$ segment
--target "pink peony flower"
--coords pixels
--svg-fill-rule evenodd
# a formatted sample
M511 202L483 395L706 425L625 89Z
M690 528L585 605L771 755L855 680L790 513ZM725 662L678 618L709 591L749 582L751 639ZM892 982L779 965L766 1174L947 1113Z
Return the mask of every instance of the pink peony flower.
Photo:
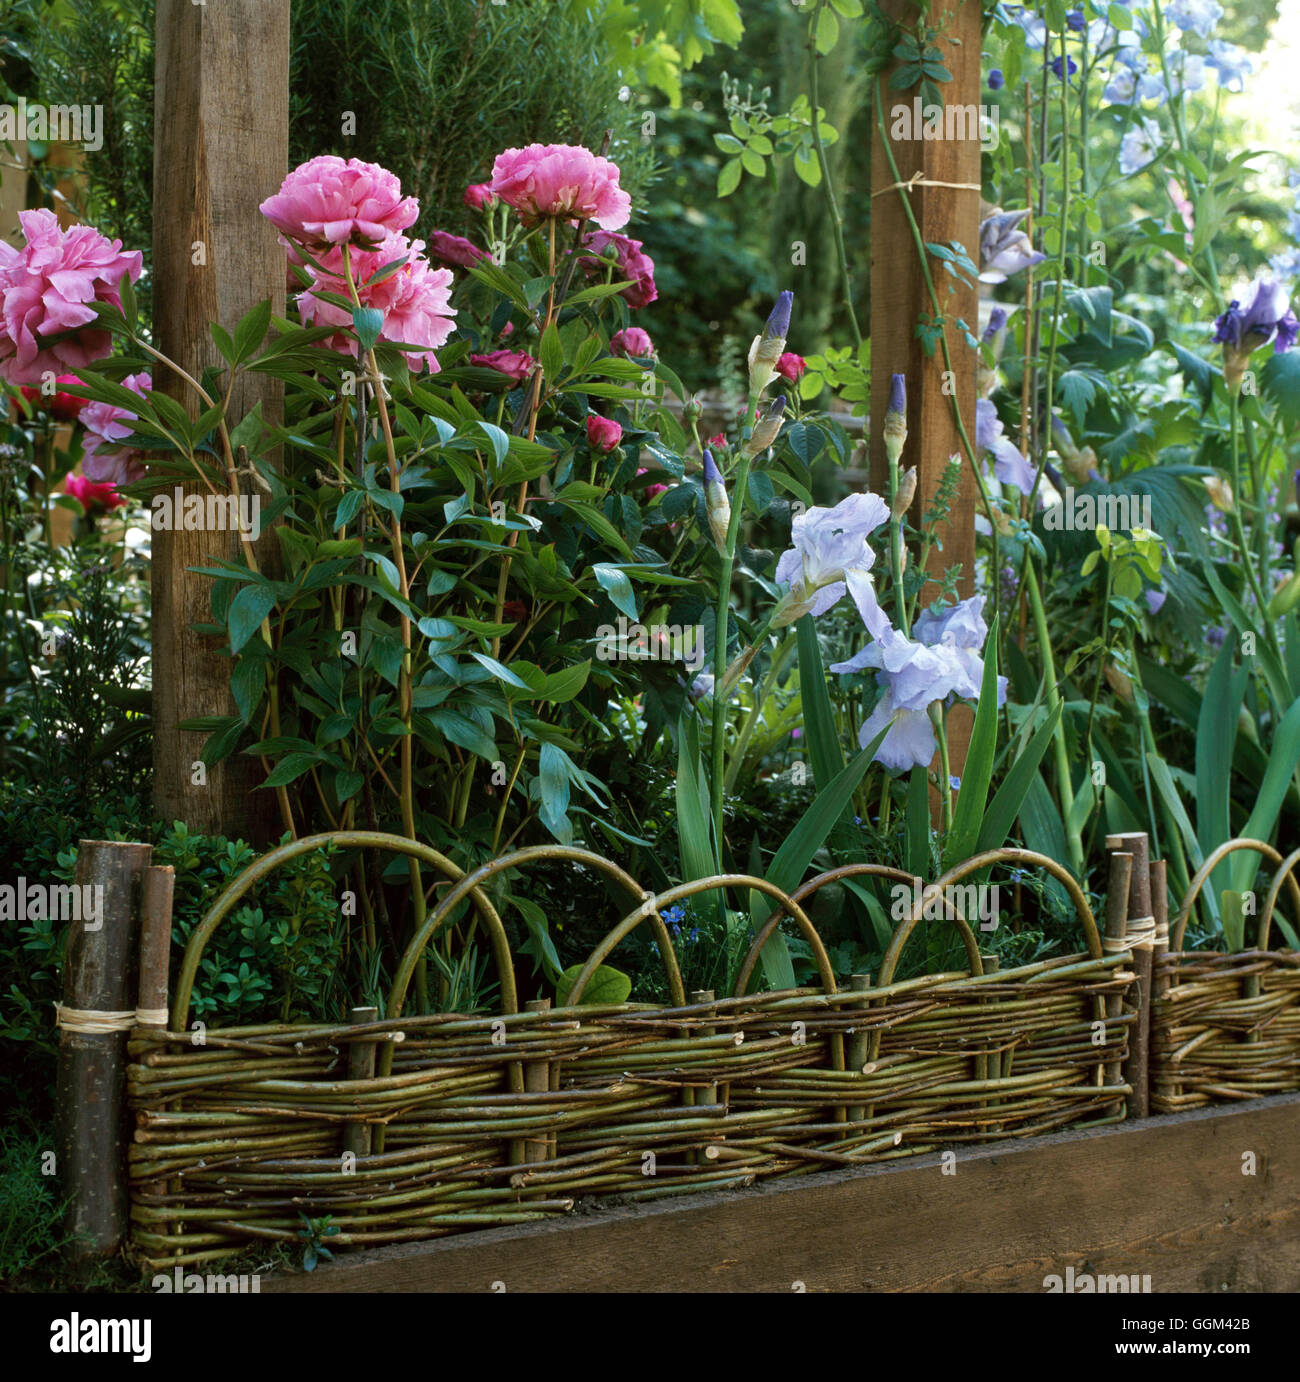
M445 343L452 331L457 310L450 305L452 274L448 268L433 268L422 255L423 241L409 241L399 233L391 235L373 249L350 253L350 263L359 298L364 306L383 312L384 320L379 339L394 344L424 347L421 351L403 353L412 372L439 372L439 364L432 351ZM305 324L352 326L351 312L318 298L309 290L298 296L299 312ZM341 247L332 248L319 260L324 271L313 276L323 290L347 297ZM329 349L354 351L357 344L342 334L328 338ZM407 262L378 283L366 284L379 270L401 258Z
M660 483L656 483L645 486L645 494L647 500L651 500L661 493L667 492L670 486ZM639 467L636 473L639 477L650 472L648 467Z
M413 225L419 213L418 200L402 196L399 178L376 164L324 154L310 160L291 171L283 181L280 191L261 203L259 210L287 238L318 250L345 243L369 248Z
M608 259L610 250L614 251L616 266L614 270L614 280L630 280L629 285L620 295L634 308L643 308L657 299L658 295L654 279L654 262L643 250L643 243L615 232L597 230L584 237L583 245L604 259ZM602 259L583 256L582 264L589 276L602 268Z
M443 231L432 231L429 237L429 252L432 258L446 264L452 264L462 267L471 267L480 260L487 257L486 253L467 239Z
M655 349L651 337L644 329L637 327L628 327L617 332L610 340L610 352L617 356L648 358L655 356Z
M97 508L111 510L125 505L127 501L119 494L115 485L110 482L95 482L80 474L70 473L65 480L64 491L79 501L88 514Z
M622 426L615 421L595 414L589 414L586 421L586 430L589 443L593 450L603 453L611 452L620 442L623 434Z
M81 414L81 421L86 430L83 445L82 470L86 479L97 482L109 482L118 486L139 480L144 474L144 468L138 458L143 454L139 448L119 445L132 433L137 414L108 403L88 401ZM152 389L152 379L146 371L122 379L121 384L144 399Z
M775 365L775 372L791 383L797 382L806 369L806 363L803 357L793 352L786 352L779 356Z
M15 384L40 384L43 373L82 369L111 352L112 342L109 331L89 328L97 319L93 304L104 302L121 307L121 281L127 276L134 282L141 275L142 253L122 251L121 240L110 241L90 226L74 225L63 231L54 212L39 208L18 214L26 244L17 249L0 240L0 376ZM66 332L76 333L55 342L47 339Z
M500 350L485 354L471 354L469 358L471 364L488 368L497 371L516 383L521 383L530 375L537 366L537 361L524 352L515 352L507 350Z
M630 211L630 196L620 188L618 166L580 146L531 144L522 149L508 149L496 157L489 189L521 214L527 223L555 216L574 220L594 220L603 230L617 230L628 222Z
M484 209L491 210L498 204L498 200L489 183L472 184L466 188L463 198L465 204L473 209L480 210Z
M53 394L45 392L45 386L43 381L40 387L23 385L19 391L35 411L47 413L56 422L74 422L87 402L85 398L58 389ZM58 375L55 384L79 386L82 382L78 376L73 374Z

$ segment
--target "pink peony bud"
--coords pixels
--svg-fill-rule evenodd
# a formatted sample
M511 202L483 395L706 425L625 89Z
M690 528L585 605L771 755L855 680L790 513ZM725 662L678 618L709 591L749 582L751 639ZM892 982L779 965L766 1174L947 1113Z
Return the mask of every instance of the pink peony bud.
M595 414L589 414L586 423L587 436L592 449L602 453L608 453L620 444L623 432L621 425L615 421Z
M468 268L487 257L485 251L480 249L467 239L443 231L432 231L429 236L428 248L431 258L446 264L451 264Z
M110 510L126 505L126 501L118 492L116 486L110 482L95 482L80 474L72 473L65 478L64 491L79 501L88 514L98 508Z
M651 337L644 329L637 327L627 327L618 332L610 339L610 352L617 356L644 358L653 358L655 350Z
M489 183L469 184L463 195L464 204L476 210L493 210L498 204L498 200Z
M806 363L803 357L793 352L785 352L778 357L775 366L775 372L791 383L797 382L806 369Z
M47 413L54 421L71 422L77 419L89 400L58 389L48 393L44 380L39 387L22 386L20 392L35 411ZM82 381L74 374L58 375L54 382L58 385L68 385L79 386Z
M318 250L345 243L370 248L412 226L420 212L417 199L402 196L400 181L394 174L373 163L323 154L302 164L286 175L279 192L261 203L260 212L288 239Z
M514 352L506 350L500 350L484 354L471 354L469 358L470 363L497 371L516 383L520 383L527 379L537 366L537 361L524 352Z

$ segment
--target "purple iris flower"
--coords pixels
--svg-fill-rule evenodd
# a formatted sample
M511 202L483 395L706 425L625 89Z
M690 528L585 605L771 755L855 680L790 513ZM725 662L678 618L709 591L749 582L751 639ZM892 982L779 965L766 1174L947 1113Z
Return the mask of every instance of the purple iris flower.
M1300 325L1290 307L1289 291L1277 280L1260 276L1253 281L1241 300L1233 299L1225 312L1216 319L1213 340L1224 345L1226 351L1243 357L1272 342L1275 354L1283 353L1296 343Z
M774 618L774 627L783 627L809 612L817 617L832 608L848 592L870 633L877 639L890 630L890 622L877 601L871 570L876 557L867 540L869 534L890 518L887 501L872 493L851 494L832 508L813 507L794 517L791 534L792 547L780 557L775 574L776 582L789 587Z
M997 212L984 220L980 227L981 282L994 284L1004 282L1008 276L1045 260L1045 255L1034 250L1027 234L1018 227L1029 213L1026 208L1015 212Z
M1004 427L991 400L979 398L976 403L976 430L975 443L977 452L991 454L994 461L994 474L1000 483L1009 484L1024 494L1030 494L1034 481L1034 469L1012 441L1004 435Z
M989 632L981 614L983 596L977 596L944 610L927 609L917 621L914 640L891 628L849 661L832 665L834 673L853 673L869 668L876 668L882 695L858 735L863 748L888 726L888 732L874 758L895 771L930 764L937 747L928 707L953 695L977 700L983 676L983 658L978 654ZM998 678L999 705L1005 702L1006 678Z
M896 373L891 376L890 396L887 411L906 415L907 408L906 401L906 375L901 373Z
M771 338L775 337L784 340L788 335L792 313L793 293L789 290L784 290L779 295L777 301L768 318L764 328L764 336Z
M991 310L988 323L981 338L981 343L987 343L993 340L1005 326L1008 314L1005 308L996 304Z

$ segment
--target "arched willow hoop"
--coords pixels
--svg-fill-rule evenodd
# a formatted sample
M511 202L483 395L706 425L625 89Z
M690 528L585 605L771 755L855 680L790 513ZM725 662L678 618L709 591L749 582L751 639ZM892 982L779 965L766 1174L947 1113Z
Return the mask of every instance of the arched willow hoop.
M367 831L332 831L306 837L272 849L230 881L190 937L184 953L172 1006L172 1031L186 1030L193 987L202 954L213 932L245 894L286 862L330 844L348 848L373 848L417 858L453 880L465 881L464 870L433 848L393 834ZM487 927L501 986L501 1000L504 1011L512 1014L518 1011L511 950L502 921L487 896L472 881L460 891L459 896L470 894Z
M1262 951L1267 950L1270 937L1270 929L1278 898L1284 882L1290 883L1292 899L1296 906L1296 925L1300 928L1300 890L1293 872L1300 861L1300 849L1296 849L1283 862L1271 886L1263 911L1260 916L1257 946Z
M915 875L888 865L870 864L849 864L826 872L804 883L789 898L792 903L801 904L825 885L849 877L866 875L888 877L914 885ZM733 989L733 996L744 996L751 976L764 947L781 920L782 909L774 909L755 937L738 972ZM817 946L822 945L818 937Z
M1090 955L1094 959L1102 959L1104 953L1097 927L1086 897L1073 875L1055 861L1036 852L1008 847L976 855L951 869L925 891L933 895L973 873L997 863L1020 863L1044 869L1064 885L1082 921ZM912 914L900 924L882 961L877 983L882 988L890 983L903 950L921 918L921 909L914 905ZM950 917L959 930L965 943L973 974L982 975L984 971L977 941L968 924L960 918Z
M1240 850L1251 850L1281 867L1260 919L1258 928L1259 948L1264 950L1273 908L1283 880L1289 883L1292 900L1300 916L1300 887L1292 872L1300 850L1286 862L1279 851L1267 842L1243 838L1223 842L1206 859L1193 878L1182 907L1170 931L1170 951L1181 951L1186 925L1192 910L1206 882L1219 863L1230 854Z
M719 875L712 878L681 884L653 898L656 917L659 909L700 893L729 887L748 888L775 898L794 920L810 943L820 976L828 994L836 991L832 966L814 927L802 910L779 888L765 880L746 875ZM577 977L569 995L569 1005L575 1004L598 966L613 950L647 915L648 903L626 917L597 945ZM738 978L734 996L741 996L744 991ZM685 1005L684 991L680 997L674 996L675 1003Z
M400 1015L419 956L451 912L464 897L476 891L483 882L506 870L542 859L581 863L596 868L624 886L627 891L643 900L642 906L633 916L638 919L649 916L664 964L673 1001L684 1006L685 998L680 972L667 928L658 914L656 899L619 866L593 852L566 846L531 846L493 860L468 875L462 875L435 911L429 915L404 952L390 989L388 1015L393 1018Z

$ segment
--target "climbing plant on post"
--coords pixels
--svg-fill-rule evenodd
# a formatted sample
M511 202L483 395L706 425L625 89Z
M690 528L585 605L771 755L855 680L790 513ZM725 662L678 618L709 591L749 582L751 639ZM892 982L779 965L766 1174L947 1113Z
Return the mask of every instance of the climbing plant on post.
M207 328L211 320L231 331L248 310L269 298L274 312L283 315L286 285L284 252L257 206L279 187L287 167L290 0L226 0L206 5L184 0L160 0L157 7L154 196L155 345L197 381L206 367L224 364ZM230 532L159 531L154 534L152 571L153 619L154 806L159 819L183 819L194 829L264 838L274 832L275 800L271 792L253 792L258 780L256 761L235 755L208 770L195 769L206 734L178 728L184 721L235 713L229 689L230 663L218 653L221 641L196 632L194 625L212 622L209 579L188 569L207 565L212 557L237 561L238 535ZM279 420L282 387L267 374L242 374L231 391L228 416L232 428L259 404L265 421ZM201 401L191 386L160 364L154 382L197 416ZM273 558L275 540L265 533L256 550Z

